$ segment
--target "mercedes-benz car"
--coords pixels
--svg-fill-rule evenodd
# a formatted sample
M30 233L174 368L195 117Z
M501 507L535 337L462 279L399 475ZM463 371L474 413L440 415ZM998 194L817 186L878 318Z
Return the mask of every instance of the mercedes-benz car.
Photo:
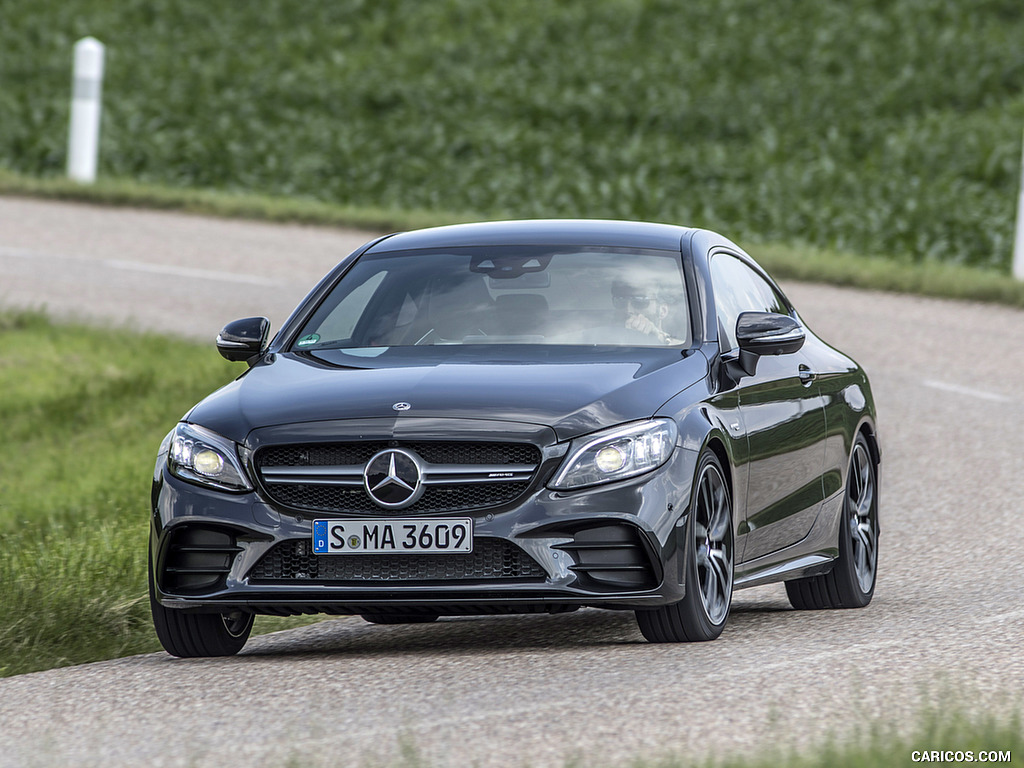
M858 364L814 335L774 281L739 246L710 231L654 223L550 220L467 224L395 234L375 239L345 258L305 298L272 339L265 317L230 322L216 339L221 355L248 366L239 377L192 408L161 444L153 481L149 576L153 622L164 649L181 657L230 655L244 647L256 614L344 613L379 624L430 622L447 615L562 612L588 607L634 611L641 635L651 642L707 641L724 631L734 589L781 581L796 609L861 607L871 601L877 574L879 447L870 382Z

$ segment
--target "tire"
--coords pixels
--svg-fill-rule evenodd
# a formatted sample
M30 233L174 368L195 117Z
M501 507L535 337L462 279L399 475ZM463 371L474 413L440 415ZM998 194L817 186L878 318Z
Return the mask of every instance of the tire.
M688 547L684 598L677 603L655 609L635 611L641 634L652 643L710 641L719 637L728 619L733 588L734 564L734 537L730 493L722 467L714 453L707 450L700 459L690 505L685 537Z
M363 618L369 623L385 625L413 624L422 623L430 623L435 621L439 618L439 614L363 614Z
M254 614L239 610L228 613L190 613L180 610L165 608L156 600L150 555L149 584L149 593L152 616L157 636L163 648L171 655L182 658L231 656L237 654L244 646L253 628Z
M800 610L811 610L864 607L871 602L876 583L879 527L877 470L864 435L859 433L852 450L839 534L839 555L831 571L825 574L785 582L788 597L793 607Z

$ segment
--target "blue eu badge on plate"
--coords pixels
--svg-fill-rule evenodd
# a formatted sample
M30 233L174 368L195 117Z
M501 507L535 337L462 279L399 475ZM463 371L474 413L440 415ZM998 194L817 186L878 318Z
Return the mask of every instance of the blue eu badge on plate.
M328 550L327 542L328 534L328 520L316 520L313 524L313 540L314 552L319 553L326 553Z

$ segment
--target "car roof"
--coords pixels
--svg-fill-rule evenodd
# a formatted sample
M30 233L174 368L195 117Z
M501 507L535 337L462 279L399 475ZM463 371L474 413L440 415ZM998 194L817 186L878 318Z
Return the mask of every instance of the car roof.
M405 250L497 245L580 245L639 248L679 251L682 239L696 230L690 228L667 224L627 221L575 219L500 221L452 225L399 233L387 237L368 248L368 254Z

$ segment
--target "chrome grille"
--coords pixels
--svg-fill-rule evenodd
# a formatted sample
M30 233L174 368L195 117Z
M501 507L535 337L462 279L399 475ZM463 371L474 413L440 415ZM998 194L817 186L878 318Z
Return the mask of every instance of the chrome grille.
M408 443L351 442L270 446L259 449L255 455L255 466L266 492L275 503L308 511L384 515L426 514L484 509L513 502L529 488L541 459L541 451L534 445L517 443L451 442L414 442ZM423 462L424 493L413 505L399 509L387 509L375 503L366 492L362 481L365 464L380 451L396 447L417 454Z

